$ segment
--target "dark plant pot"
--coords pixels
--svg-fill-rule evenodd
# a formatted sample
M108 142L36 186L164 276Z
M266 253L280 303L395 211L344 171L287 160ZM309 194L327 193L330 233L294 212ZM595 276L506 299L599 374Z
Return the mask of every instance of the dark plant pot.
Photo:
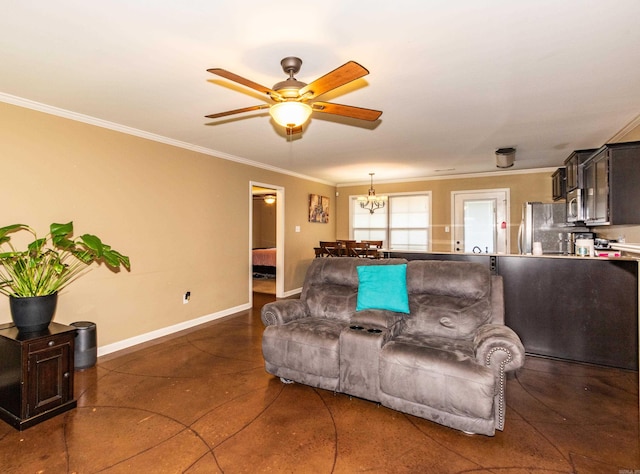
M10 296L10 309L13 321L20 332L37 332L47 329L54 315L56 309L58 293L44 296L24 297L16 297Z

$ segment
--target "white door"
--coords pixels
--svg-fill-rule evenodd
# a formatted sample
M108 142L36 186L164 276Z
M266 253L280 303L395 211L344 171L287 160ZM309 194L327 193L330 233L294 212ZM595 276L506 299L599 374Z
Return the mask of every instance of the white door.
M464 191L452 192L452 202L453 230L452 251L460 253L509 253L509 228L507 219L509 206L509 189L494 189L490 190Z

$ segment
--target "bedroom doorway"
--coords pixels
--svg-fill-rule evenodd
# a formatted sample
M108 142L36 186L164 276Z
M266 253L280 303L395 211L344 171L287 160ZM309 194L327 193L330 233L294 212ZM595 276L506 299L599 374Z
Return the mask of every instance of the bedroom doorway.
M251 199L250 212L250 259L249 292L251 304L253 301L253 292L272 294L281 297L284 291L283 264L284 232L282 227L283 221L282 217L284 208L284 188L264 183L250 182L250 195Z

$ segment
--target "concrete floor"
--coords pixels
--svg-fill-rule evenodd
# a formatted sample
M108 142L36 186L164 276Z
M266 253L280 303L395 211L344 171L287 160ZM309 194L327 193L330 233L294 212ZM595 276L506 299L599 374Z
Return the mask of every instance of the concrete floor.
M255 310L244 312L135 348L100 358L96 367L75 374L78 408L21 432L0 422L0 471L7 473L153 473L232 473L241 472L342 473L365 472L390 473L601 473L640 472L638 401L638 373L528 357L525 366L507 381L507 410L505 430L494 437L472 436L379 406L374 403L297 384L285 385L264 371L261 349L262 324L259 318L259 307L274 296L254 293Z

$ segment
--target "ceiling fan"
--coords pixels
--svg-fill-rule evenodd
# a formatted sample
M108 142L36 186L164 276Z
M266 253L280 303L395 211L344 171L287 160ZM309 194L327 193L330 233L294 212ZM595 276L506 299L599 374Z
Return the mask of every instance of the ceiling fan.
M264 94L275 103L259 105L212 114L205 116L213 119L235 114L268 108L270 114L276 122L286 128L288 135L302 132L302 126L314 111L369 121L376 121L383 112L375 110L314 100L319 96L369 74L368 70L354 61L350 61L325 75L308 84L297 80L294 75L298 73L302 64L302 60L296 57L286 57L281 62L282 69L289 77L269 88L220 68L211 68L206 71L238 83Z

